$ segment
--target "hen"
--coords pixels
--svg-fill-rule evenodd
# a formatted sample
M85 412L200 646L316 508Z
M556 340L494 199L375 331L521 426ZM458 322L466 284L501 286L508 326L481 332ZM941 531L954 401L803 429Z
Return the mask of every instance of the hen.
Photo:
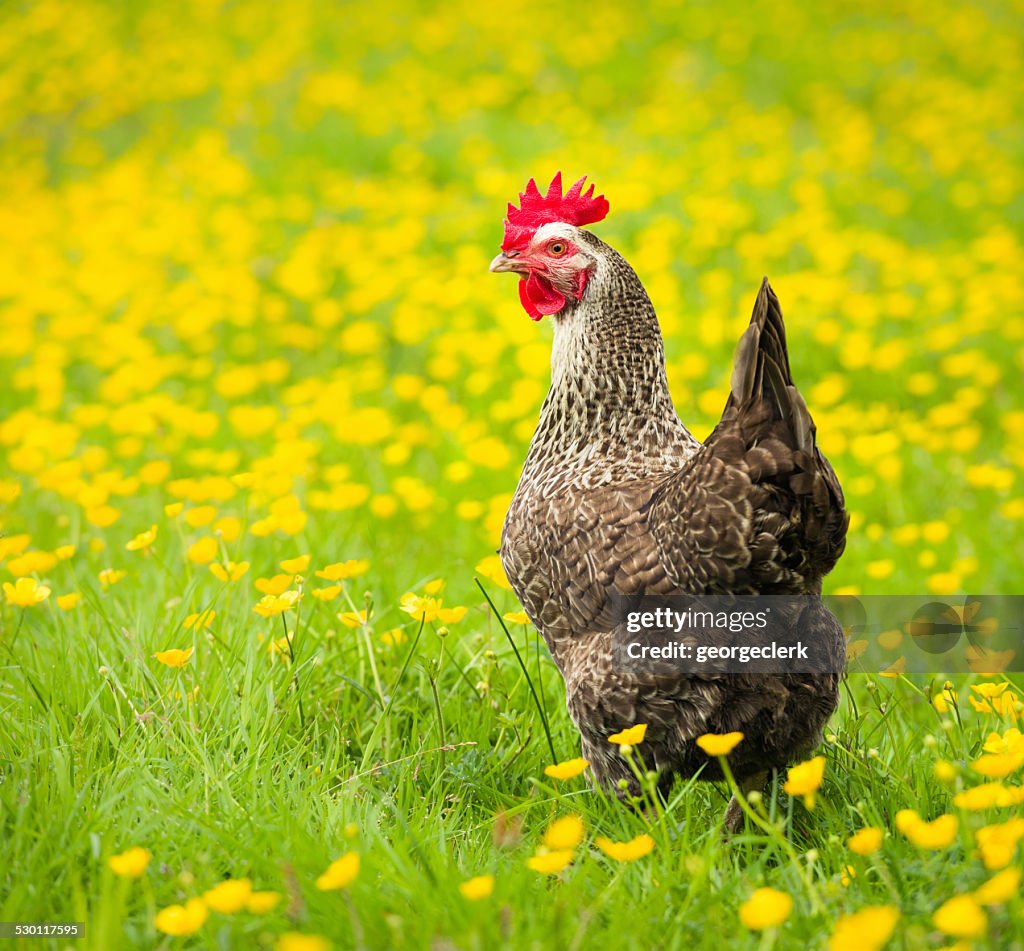
M560 172L543 195L531 179L517 207L509 203L502 249L489 270L518 273L520 301L532 319L553 318L552 383L503 527L500 556L513 589L543 637L565 681L568 708L597 781L619 791L637 792L635 776L607 737L632 724L648 724L643 753L665 791L676 776L722 779L718 764L694 743L702 734L741 731L745 736L728 761L743 791L764 785L768 773L810 753L838 702L838 675L785 673L699 675L626 673L613 663L608 604L618 595L799 594L820 599L821 580L843 552L848 519L836 475L815 444L815 426L791 378L781 309L766 278L757 296L750 325L738 346L728 399L721 421L703 445L691 435L676 414L667 384L661 334L655 311L637 276L621 255L581 226L604 219L609 204L581 179L563 195ZM843 657L843 630L823 608L815 614L810 631L834 656ZM735 799L727 810L726 825L733 829L742 817Z

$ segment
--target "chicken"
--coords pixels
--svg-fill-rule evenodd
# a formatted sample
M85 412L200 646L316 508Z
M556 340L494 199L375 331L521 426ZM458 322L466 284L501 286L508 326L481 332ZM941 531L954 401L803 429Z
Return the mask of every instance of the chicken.
M552 382L502 532L500 559L514 591L544 639L565 682L568 707L596 781L624 795L639 793L635 776L608 737L626 726L648 724L643 754L665 792L677 776L722 780L718 761L705 755L694 740L704 734L742 731L744 739L729 756L730 768L744 792L764 786L769 773L809 754L838 703L838 672L845 650L842 628L820 603L822 579L843 552L848 520L838 479L815 443L815 427L790 374L782 312L766 278L758 291L750 325L739 343L723 418L703 445L680 422L669 394L660 329L652 304L634 271L621 255L582 227L605 218L609 203L579 180L563 196L560 172L543 195L531 179L517 207L509 203L502 249L489 270L519 274L520 301L532 319L553 318ZM811 613L809 632L840 662L830 674L629 674L612 664L610 605L616 595L805 594L821 609ZM725 823L734 829L743 816L733 799Z

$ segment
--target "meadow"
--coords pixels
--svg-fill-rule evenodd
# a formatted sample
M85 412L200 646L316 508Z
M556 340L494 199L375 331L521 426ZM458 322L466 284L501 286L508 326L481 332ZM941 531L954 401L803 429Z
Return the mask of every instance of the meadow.
M745 832L722 841L725 786L680 782L666 803L638 813L588 788L557 670L509 590L493 552L548 382L551 328L524 315L512 282L488 274L506 206L531 177L589 175L612 205L596 232L632 262L659 311L676 408L698 438L710 433L724 405L733 350L765 273L785 311L793 369L853 512L847 551L825 586L830 594L1020 592L1024 559L1023 9L1019 2L699 3L482 4L257 2L161 4L42 0L0 7L0 763L0 921L85 921L84 938L14 941L12 947L273 949L436 948L1024 948L1021 676L850 676L821 752L752 806Z

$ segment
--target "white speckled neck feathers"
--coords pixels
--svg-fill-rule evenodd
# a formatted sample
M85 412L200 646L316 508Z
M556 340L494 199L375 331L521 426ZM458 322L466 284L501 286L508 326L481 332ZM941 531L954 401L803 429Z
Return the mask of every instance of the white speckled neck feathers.
M631 463L633 474L641 477L657 474L663 461L666 471L672 471L699 446L677 417L667 385L661 333L653 307L634 270L618 253L587 232L587 249L597 262L582 299L553 317L552 381L525 464L523 478L526 483L564 466L577 467L591 459L613 471L618 463Z

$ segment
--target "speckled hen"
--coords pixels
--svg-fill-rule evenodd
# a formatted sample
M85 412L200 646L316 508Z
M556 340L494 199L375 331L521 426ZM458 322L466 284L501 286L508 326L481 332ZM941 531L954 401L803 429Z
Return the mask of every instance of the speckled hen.
M568 707L596 780L613 788L635 788L632 774L607 737L626 726L647 723L644 758L658 770L663 790L678 776L721 779L720 769L694 742L705 733L743 732L745 737L728 761L745 791L763 784L768 773L810 753L838 702L837 674L626 674L613 665L608 605L615 594L804 594L820 598L822 577L833 567L844 548L848 519L837 477L815 443L815 426L791 377L781 307L766 278L759 289L749 327L739 342L723 418L703 445L692 436L676 414L666 381L662 339L655 311L635 272L620 254L582 227L605 218L609 203L578 181L563 196L560 173L543 195L531 179L517 206L508 205L504 243L490 270L519 274L520 301L532 319L553 318L552 381L503 530L500 555L513 589L543 637L565 681ZM823 608L809 628L831 654L843 657L843 631ZM734 801L726 813L726 826L734 829L742 815Z

